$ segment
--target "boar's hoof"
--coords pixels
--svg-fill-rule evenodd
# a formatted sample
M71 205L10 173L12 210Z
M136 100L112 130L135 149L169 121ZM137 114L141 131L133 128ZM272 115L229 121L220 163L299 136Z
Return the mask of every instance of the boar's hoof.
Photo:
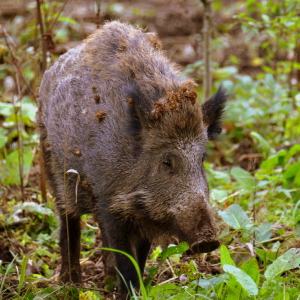
M71 277L70 274L68 271L62 272L64 271L61 271L60 276L60 281L64 283L82 284L82 277L80 268L72 268L71 271Z

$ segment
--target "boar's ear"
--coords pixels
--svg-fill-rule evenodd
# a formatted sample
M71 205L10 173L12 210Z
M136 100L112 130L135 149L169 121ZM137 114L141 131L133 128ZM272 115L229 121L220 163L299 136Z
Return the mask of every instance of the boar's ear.
M216 94L203 104L202 105L203 122L207 127L208 140L212 140L216 139L217 135L221 133L222 129L221 124L222 126L222 116L224 112L225 104L225 103L228 98L228 96L225 91L221 86L218 90Z
M140 138L142 130L148 128L150 123L149 121L149 117L152 106L151 105L151 101L145 97L140 90L137 84L134 83L126 88L126 100L128 104L128 118L129 116L128 125L128 130L131 135Z

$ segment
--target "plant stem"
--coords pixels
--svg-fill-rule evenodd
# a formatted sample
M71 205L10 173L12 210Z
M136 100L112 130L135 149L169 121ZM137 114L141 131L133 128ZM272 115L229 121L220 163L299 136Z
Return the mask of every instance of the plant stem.
M212 18L212 4L213 0L202 0L202 2L204 6L204 12L203 31L202 29L203 35L203 42L204 62L204 66L203 87L204 91L203 92L203 102L207 100L210 97L212 88L212 81L211 58L211 52Z

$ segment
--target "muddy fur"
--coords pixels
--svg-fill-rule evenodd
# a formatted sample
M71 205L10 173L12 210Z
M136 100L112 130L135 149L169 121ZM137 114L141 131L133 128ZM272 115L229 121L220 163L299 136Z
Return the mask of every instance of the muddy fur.
M163 236L174 236L191 244L192 248L198 252L214 250L218 245L216 238L216 228L208 200L209 192L203 162L207 140L214 138L221 130L221 118L227 96L222 89L211 99L202 106L198 103L194 80L184 77L177 66L168 60L161 49L161 43L155 34L148 34L127 24L114 21L104 25L79 46L62 55L44 75L40 89L38 118L47 176L54 195L61 220L60 242L62 258L61 281L81 282L81 273L79 261L80 251L80 215L87 213L93 214L101 229L103 238L103 246L122 250L136 257L142 272L153 239ZM105 271L109 275L118 276L115 267L120 271L127 282L138 288L138 278L130 261L122 255L104 252ZM66 171L73 168L79 173L81 182L78 186L76 203L76 183L78 175ZM67 223L69 224L70 254L71 268L68 264ZM120 282L120 293L126 298L127 291L124 283Z

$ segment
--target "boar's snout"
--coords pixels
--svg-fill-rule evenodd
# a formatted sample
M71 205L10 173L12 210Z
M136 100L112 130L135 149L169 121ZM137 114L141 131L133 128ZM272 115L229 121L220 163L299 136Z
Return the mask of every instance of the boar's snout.
M193 243L191 245L191 250L195 253L207 253L212 251L216 249L220 246L220 242L219 241L216 237L216 232L217 232L215 224L214 219L211 213L208 213L204 219L199 223L198 228L198 233L197 233ZM209 208L207 211L210 212ZM206 225L204 220L206 220Z
M212 231L208 230L207 230L203 232L197 242L193 243L191 246L191 250L195 253L207 253L212 251L216 249L220 246L220 242L216 239L215 235Z
M192 205L188 207L184 213L176 207L172 209L175 215L175 221L173 227L178 232L177 236L180 240L187 241L190 246L190 250L194 253L205 253L212 252L220 246L220 242L216 237L217 233L217 229L211 207L206 201L191 201Z

